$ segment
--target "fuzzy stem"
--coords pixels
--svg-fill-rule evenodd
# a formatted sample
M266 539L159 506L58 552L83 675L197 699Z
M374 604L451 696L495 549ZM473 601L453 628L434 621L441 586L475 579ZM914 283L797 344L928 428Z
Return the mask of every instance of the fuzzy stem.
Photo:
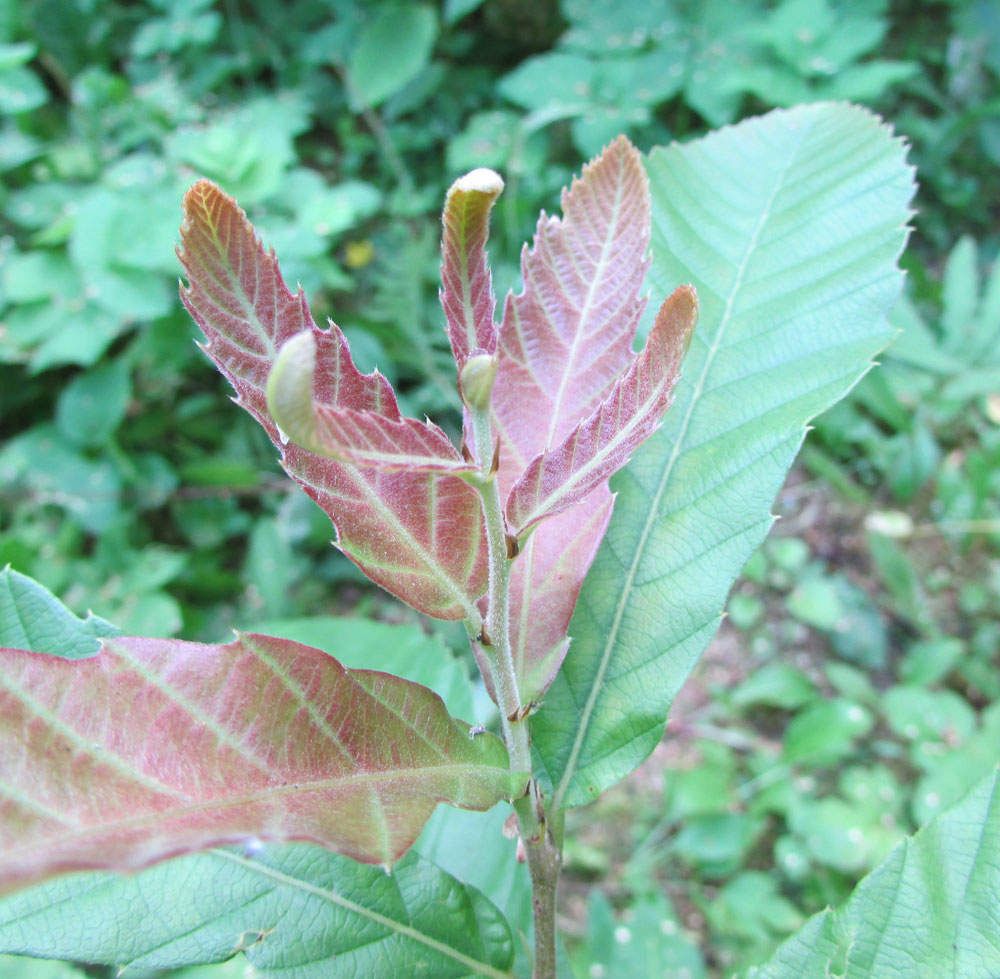
M526 720L514 720L521 705L515 666L510 642L509 619L509 596L510 560L507 556L506 526L496 478L488 472L494 455L488 408L470 411L477 456L483 469L479 486L486 528L489 572L488 605L484 628L488 641L483 648L490 662L501 715L501 723L513 771L531 772L531 760Z
M488 545L489 581L488 606L484 629L489 641L482 647L489 661L501 716L501 724L510 759L511 771L532 772L529 723L527 717L520 717L521 701L509 630L509 587L511 559L507 556L507 530L495 474L490 472L494 452L488 408L469 409L477 457L482 468L478 487L481 495ZM561 864L561 831L554 837L547 823L537 783L531 781L528 794L514 802L521 839L525 847L532 882L535 955L533 979L556 979L556 949L555 932L556 894Z

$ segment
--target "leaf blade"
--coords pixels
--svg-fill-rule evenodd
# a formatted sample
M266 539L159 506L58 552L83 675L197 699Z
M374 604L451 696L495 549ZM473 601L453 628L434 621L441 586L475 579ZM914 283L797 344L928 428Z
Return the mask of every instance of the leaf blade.
M631 360L634 332L646 303L639 293L647 266L649 207L648 184L637 152L623 136L587 165L562 197L563 219L541 216L532 247L522 253L523 292L506 298L500 331L498 372L493 390L492 419L500 440L498 483L503 500L532 458L557 445L599 406ZM556 516L537 528L511 569L512 648L523 700L537 699L546 688L569 646L566 630L583 580L608 521L612 503L608 488L599 486L573 512ZM562 558L566 547L572 547L575 559L572 563Z
M265 975L292 968L303 979L350 979L359 974L406 975L416 961L427 961L434 975L456 979L472 974L507 979L513 958L511 927L485 897L412 852L395 865L392 875L307 844L259 847L254 853L225 848L179 858L131 875L92 873L60 878L0 900L0 947L19 954L44 955L138 969L164 969L222 961L241 951Z
M568 434L561 444L535 457L511 489L506 506L507 521L518 537L544 518L566 511L628 462L629 455L653 432L672 401L672 392L680 373L680 363L688 346L697 316L697 297L692 288L681 286L664 301L643 350L633 361L592 415Z
M438 695L409 681L366 670L349 671L321 651L269 637L246 635L223 647L166 640L114 639L94 658L73 662L12 649L0 652L2 672L4 804L0 812L0 882L5 889L74 869L134 869L176 854L246 839L307 839L362 861L392 864L412 843L439 800L481 810L516 792L502 743L488 734L469 739L468 725L450 718Z
M662 296L680 279L697 287L703 310L674 405L661 428L616 478L617 510L572 622L574 649L534 721L535 744L555 787L555 805L581 805L632 770L658 743L672 698L718 626L729 585L772 523L770 505L800 444L807 420L848 391L891 335L884 318L901 285L895 260L902 247L913 185L901 148L867 112L842 105L822 104L763 116L689 144L656 151L649 164L654 189L653 288ZM785 289L779 316L769 305Z
M487 588L487 561L481 509L476 491L456 476L417 472L382 473L333 462L284 441L266 405L267 378L281 345L307 331L316 343L315 399L322 404L371 412L395 423L401 419L391 386L380 374L362 375L353 364L345 337L334 324L327 332L316 328L301 290L293 296L284 284L273 252L268 254L237 203L208 180L199 180L186 193L179 255L190 285L181 288L182 300L208 339L203 349L235 388L238 402L262 425L281 454L283 468L331 518L338 532L338 545L375 583L428 615L451 620L477 617L476 601Z

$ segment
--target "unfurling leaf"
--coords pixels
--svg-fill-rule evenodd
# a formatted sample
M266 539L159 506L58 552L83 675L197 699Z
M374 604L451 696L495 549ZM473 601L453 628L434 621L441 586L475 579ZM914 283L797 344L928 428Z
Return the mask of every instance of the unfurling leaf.
M443 228L441 277L442 283L440 298L447 320L447 333L460 371L474 351L492 355L497 348L497 330L493 320L495 304L491 276L485 249L488 233L490 211L505 186L501 177L491 169L479 168L458 179L448 191L442 217Z
M475 472L478 467L464 461L443 431L435 425L409 418L387 418L375 411L363 411L320 404L313 399L316 343L313 333L306 331L287 341L280 350L267 382L267 401L272 417L286 437L308 451L362 468L371 468L389 472L404 470L413 473L440 472Z
M492 398L492 418L501 443L498 479L504 499L532 459L559 446L606 398L631 361L634 334L646 301L639 295L648 264L650 209L647 180L637 150L622 136L586 167L562 198L563 219L541 215L532 248L522 253L523 292L507 296L499 341L499 367ZM569 511L540 524L511 568L511 632L513 652L523 698L539 696L553 677L568 649L567 627L582 583L610 518L612 498L603 480Z
M262 424L281 453L283 467L329 515L337 528L339 546L373 581L426 614L445 619L476 618L476 601L487 588L487 565L482 513L477 491L455 475L419 471L388 472L332 461L284 440L267 406L265 390L268 376L282 344L305 331L315 343L315 374L312 396L318 404L332 409L371 414L385 420L387 427L405 428L390 384L380 374L362 375L353 364L345 337L333 323L327 332L316 328L301 290L293 296L283 283L274 254L267 252L236 202L208 180L200 180L185 194L180 256L190 283L181 298L208 339L204 349L237 390L237 401Z
M594 413L579 425L556 447L537 456L513 486L506 507L508 523L516 534L523 534L540 521L570 508L627 463L630 453L654 431L672 400L672 392L680 374L680 365L689 343L697 318L697 297L692 286L681 286L665 301L659 312L644 348Z
M481 811L522 792L527 778L510 774L505 746L492 735L469 736L469 725L451 718L439 697L427 688L388 674L346 669L322 651L281 639L246 634L220 646L136 638L107 640L100 655L74 662L19 650L0 650L0 770L8 787L0 804L0 891L78 869L132 870L178 854L245 840L309 840L364 862L391 864L410 847L439 800Z

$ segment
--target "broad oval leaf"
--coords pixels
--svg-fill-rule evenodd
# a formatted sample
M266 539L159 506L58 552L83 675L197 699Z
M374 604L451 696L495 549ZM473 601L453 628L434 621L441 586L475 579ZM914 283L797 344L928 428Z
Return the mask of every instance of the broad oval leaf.
M468 724L451 718L439 697L430 690L386 673L347 669L318 649L264 636L244 635L224 646L136 638L108 639L100 655L76 662L20 650L0 650L0 772L4 772L0 809L0 890L75 869L134 869L174 855L246 839L315 841L360 861L391 864L409 848L439 800L482 811L522 790L527 778L510 775L506 748L491 734L470 737Z
M648 264L649 191L639 154L623 136L589 164L562 197L563 218L541 216L532 246L522 253L523 292L506 298L499 340L499 365L492 398L492 418L500 443L498 482L503 500L533 458L557 446L599 407L632 359L632 342L646 300L639 294ZM546 520L532 535L511 569L511 640L522 701L538 698L548 685L568 649L567 627L584 577L607 525L613 501L606 485L600 485L572 510Z
M80 873L23 890L0 901L0 950L118 966L123 973L220 962L242 952L261 976L303 979L355 979L359 976L421 976L427 979L463 979L469 975L509 979L514 956L512 930L502 914L484 896L411 851L387 875L382 868L363 865L315 846L297 844L236 849L218 849L177 859L134 874Z
M954 976L963 979L992 979L1000 974L1000 940L996 911L1000 902L1000 770L978 784L962 802L936 817L912 838L902 841L871 874L862 880L843 909L821 911L786 941L767 964L750 970L748 979L825 979L833 974L844 979L884 979L891 976L926 979Z
M717 628L731 583L772 524L770 508L802 441L808 420L846 393L892 336L885 318L902 285L896 260L904 244L914 183L900 140L867 111L843 104L820 104L767 114L690 143L653 151L648 164L653 196L653 298L667 295L679 280L697 288L702 314L666 422L612 482L618 496L614 516L571 623L574 647L534 720L534 744L554 788L555 806L582 805L633 770L659 743L671 701Z
M425 472L384 472L331 461L283 440L267 406L266 383L281 345L305 331L312 335L315 345L314 399L320 404L378 415L393 423L402 420L390 385L380 374L363 375L354 367L345 338L334 324L328 332L316 328L301 290L293 296L283 282L274 253L268 253L236 202L208 180L200 180L185 194L180 256L190 287L181 290L182 299L208 340L204 349L237 391L237 402L259 421L281 452L284 468L329 515L338 530L338 545L375 583L428 615L451 620L477 617L475 602L487 588L486 547L479 496L473 488L456 476Z

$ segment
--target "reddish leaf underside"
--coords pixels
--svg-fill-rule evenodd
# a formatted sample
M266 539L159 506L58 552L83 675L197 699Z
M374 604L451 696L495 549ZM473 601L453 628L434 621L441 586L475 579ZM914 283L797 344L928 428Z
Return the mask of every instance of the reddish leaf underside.
M568 510L628 462L629 455L657 428L670 403L698 313L697 296L692 286L681 286L662 304L644 348L592 415L572 430L558 446L535 457L513 487L506 503L506 518L513 534L521 535L545 518Z
M137 638L108 640L99 656L77 662L19 650L0 650L0 892L63 872L86 869L133 870L172 856L221 844L255 840L309 840L361 861L389 865L410 847L439 800L481 811L522 791L526 780L509 774L506 748L492 735L469 736L469 725L450 717L438 695L419 685L381 672L348 670L322 651L271 637L244 635L222 646Z
M390 384L377 372L365 376L355 369L344 337L334 324L328 332L316 328L301 290L293 296L283 282L274 253L266 253L259 238L234 200L209 181L200 180L185 194L180 257L190 284L180 292L184 303L206 336L205 351L236 389L237 401L262 424L281 453L283 467L330 516L338 532L338 546L376 583L426 614L449 620L475 616L475 602L487 587L487 563L479 494L458 477L427 472L386 472L335 462L283 441L267 407L265 386L281 345L306 330L314 337L317 358L312 397L322 405L373 414L395 424L402 421Z
M586 167L562 198L563 218L541 216L532 247L522 253L523 292L507 296L499 341L499 367L493 393L493 422L501 440L499 481L503 499L533 458L561 444L580 423L594 413L632 360L632 342L646 301L639 295L648 265L650 206L647 180L637 150L622 136ZM511 597L513 651L518 670L522 700L539 697L560 665L568 644L566 630L582 584L610 518L612 499L606 485L599 485L570 511L541 522L512 566Z

